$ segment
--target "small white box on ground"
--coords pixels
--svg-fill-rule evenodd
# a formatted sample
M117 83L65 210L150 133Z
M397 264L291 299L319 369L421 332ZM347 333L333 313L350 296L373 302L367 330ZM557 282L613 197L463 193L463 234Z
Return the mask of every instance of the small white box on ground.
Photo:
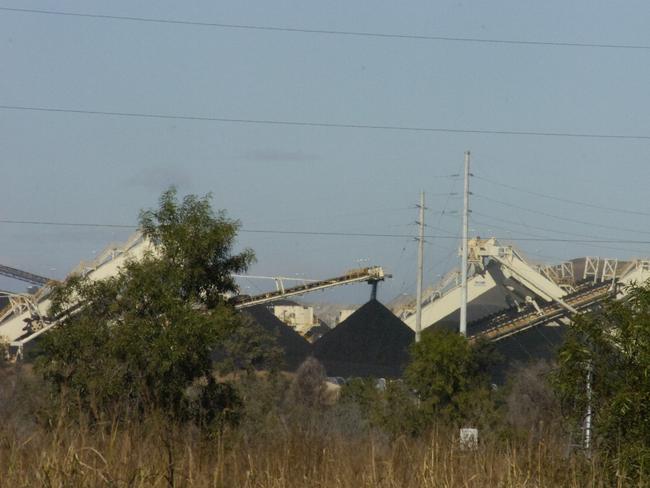
M476 450L478 447L478 429L474 428L460 428L460 450Z

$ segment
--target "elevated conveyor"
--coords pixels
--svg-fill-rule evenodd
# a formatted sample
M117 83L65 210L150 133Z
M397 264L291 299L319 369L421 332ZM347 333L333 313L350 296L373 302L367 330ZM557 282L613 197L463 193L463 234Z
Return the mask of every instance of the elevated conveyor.
M517 295L521 303L554 302L573 314L577 311L562 299L567 291L526 261L521 253L512 246L501 245L495 238L487 239L474 238L468 241L468 261L470 265L471 276L468 280L468 303L479 301L481 297L497 289L501 290L503 296L513 297ZM461 284L457 281L450 287L441 286L436 288L440 290L422 303L422 325L426 328L435 324L457 312L461 305ZM415 330L415 314L407 314L402 318L406 324ZM517 283L518 292L513 294L513 286L508 281Z
M50 290L46 285L36 295L22 294L13 294L10 298L11 306L0 314L0 339L7 340L20 356L25 345L59 323L60 319L48 317L51 302L49 298ZM340 276L323 280L311 281L302 285L285 289L284 286L275 291L254 296L240 296L232 299L235 308L241 309L311 292L354 283L365 282L372 284L375 291L378 282L390 276L379 266L351 270ZM115 276L128 260L140 260L148 252L155 252L154 246L139 234L134 234L124 245L110 245L92 262L82 262L71 273L85 276L92 280L100 280ZM83 304L74 304L68 312L72 313L84 305Z
M460 306L461 294L461 290L460 286L457 282L453 287L443 290L439 293L430 296L428 300L423 303L422 310L422 323L425 328L438 322L458 310ZM485 273L472 275L468 280L468 302L474 301L497 287L497 283L490 273L486 269ZM411 313L403 317L403 321L412 329L415 330L416 313Z
M468 301L471 312L474 303L480 302L482 293L501 290L502 295L512 297L516 305L482 317L476 317L468 326L469 335L474 340L481 338L496 341L538 325L560 321L566 324L572 315L589 309L606 299L614 297L621 298L625 296L627 286L633 282L640 283L650 279L650 260L639 260L631 261L621 268L617 268L617 260L594 258L585 258L584 275L581 282L573 275L573 263L564 263L554 266L547 265L537 266L529 264L520 252L512 246L501 245L495 238L485 239L475 238L468 241L468 256L472 275L468 281ZM424 328L432 326L449 327L448 323L460 307L460 285L456 283L423 302L422 315ZM412 329L415 325L415 316L406 314L403 319ZM592 263L592 271L588 271L588 263ZM518 289L512 287L516 282Z
M29 283L33 285L40 286L46 285L51 279L18 269L3 265L0 265L0 275L6 276L15 279Z
M51 303L49 298L50 290L46 285L38 291L36 295L22 297L30 302L25 306L17 307L4 311L0 325L0 338L9 342L10 346L20 353L25 345L58 323L57 319L53 320L47 319ZM82 262L75 268L71 274L81 274L92 280L100 280L115 275L128 259L141 259L147 251L152 251L154 247L139 234L134 234L124 245L112 245L108 247L92 262Z
M235 308L239 309L272 302L281 299L330 288L338 286L362 282L367 282L373 284L383 280L391 275L386 275L382 267L367 267L351 270L341 276L323 280L315 280L304 284L289 288L282 287L277 290L253 296L244 296L236 297L232 299Z
M507 310L469 325L472 341L482 339L490 341L497 341L539 325L545 324L556 321L566 321L572 314L569 309L557 303L551 303L536 310L530 307L520 312L513 310ZM650 261L644 260L632 261L623 271L619 279L614 275L611 280L591 282L591 281L584 282L572 293L564 297L564 302L577 312L588 311L608 299L621 299L626 296L629 285L643 283L650 279ZM602 276L607 277L607 273Z
M552 303L542 306L538 311L531 306L520 312L510 310L502 312L493 317L473 323L468 324L468 328L471 332L470 341L482 339L490 341L497 341L536 326L562 319L567 318L572 314L564 307L557 303ZM610 283L599 284L580 289L565 298L566 303L577 312L583 311L590 308L596 304L614 296Z

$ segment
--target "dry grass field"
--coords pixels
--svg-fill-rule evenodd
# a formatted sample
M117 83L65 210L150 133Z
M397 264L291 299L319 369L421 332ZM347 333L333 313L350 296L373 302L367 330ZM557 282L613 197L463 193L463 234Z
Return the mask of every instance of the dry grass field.
M54 425L50 429L38 428L25 429L15 425L4 425L0 430L0 487L73 487L88 486L131 487L228 487L255 488L306 487L349 488L372 487L416 488L437 487L602 487L616 486L600 476L597 461L586 461L582 456L566 457L556 442L550 440L511 442L485 442L474 452L461 452L450 434L433 433L420 439L400 438L391 441L371 434L355 438L322 435L288 428L280 435L241 435L237 432L224 432L208 440L194 428L170 427L160 420L152 419L136 424L104 424L90 429L82 426ZM619 481L618 486L628 486Z
M578 450L568 448L568 440L558 418L544 417L535 408L554 412L535 395L534 376L525 376L521 386L513 390L516 408L509 408L513 428L481 431L478 448L473 451L461 451L456 430L440 424L417 435L389 435L385 430L369 428L355 406L336 404L329 391L322 392L320 407L296 407L295 378L282 375L276 384L264 375L256 375L240 385L244 403L239 421L218 431L198 427L195 422L171 422L164 415L116 413L113 419L86 421L88 412L71 408L74 403L52 397L29 366L0 372L0 487L168 487L297 488L311 487L338 488L389 487L394 488L545 487L650 487L650 479L631 483L621 471L612 476L611 464L595 456L589 460ZM523 402L523 398L537 398L536 404Z

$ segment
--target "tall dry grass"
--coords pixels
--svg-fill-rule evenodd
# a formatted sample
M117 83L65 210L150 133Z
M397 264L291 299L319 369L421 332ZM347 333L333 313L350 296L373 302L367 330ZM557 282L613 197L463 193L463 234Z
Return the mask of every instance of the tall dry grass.
M171 424L165 417L152 414L133 420L123 413L105 421L86 422L84 413L54 406L44 384L27 371L0 373L0 487L176 487L297 488L309 487L338 488L389 487L393 488L494 487L607 487L650 486L649 479L631 485L620 472L617 479L608 478L597 457L589 460L579 453L569 454L566 441L548 422L524 429L529 435L482 432L479 448L475 451L461 451L454 432L440 427L422 436L394 438L361 426L363 420L356 409L314 408L298 398L291 398L290 409L282 395L288 384L260 380L252 382L242 394L246 401L241 425L209 435L191 423ZM531 426L533 421L518 413L519 424Z
M93 428L61 424L50 428L34 428L24 431L6 426L0 427L0 487L61 487L92 486L131 487L307 487L348 488L371 487L604 487L613 485L601 476L597 461L586 462L582 457L566 457L557 443L549 441L485 442L474 452L461 452L452 436L446 433L434 433L421 439L399 438L392 441L370 434L360 437L328 436L288 429L273 437L242 436L235 431L222 433L208 440L194 428L169 426L158 417L143 422L102 424ZM619 481L618 486L628 486Z

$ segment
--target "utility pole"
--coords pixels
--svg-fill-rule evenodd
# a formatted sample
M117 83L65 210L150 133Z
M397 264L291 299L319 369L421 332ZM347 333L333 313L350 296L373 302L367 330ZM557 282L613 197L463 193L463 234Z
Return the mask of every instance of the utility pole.
M461 261L461 296L460 319L460 333L465 336L467 335L467 310L468 292L467 285L468 263L468 230L469 198L470 156L470 151L466 151L464 163L464 200L462 230Z
M586 383L586 395L587 403L586 414L583 423L583 448L587 458L591 458L592 432L592 417L593 413L592 408L592 398L593 364L591 359L589 359L587 364Z
M421 336L421 319L422 297L423 265L424 239L424 227L425 195L423 190L420 194L419 214L419 218L418 259L417 283L416 300L416 320L415 341L419 343Z

